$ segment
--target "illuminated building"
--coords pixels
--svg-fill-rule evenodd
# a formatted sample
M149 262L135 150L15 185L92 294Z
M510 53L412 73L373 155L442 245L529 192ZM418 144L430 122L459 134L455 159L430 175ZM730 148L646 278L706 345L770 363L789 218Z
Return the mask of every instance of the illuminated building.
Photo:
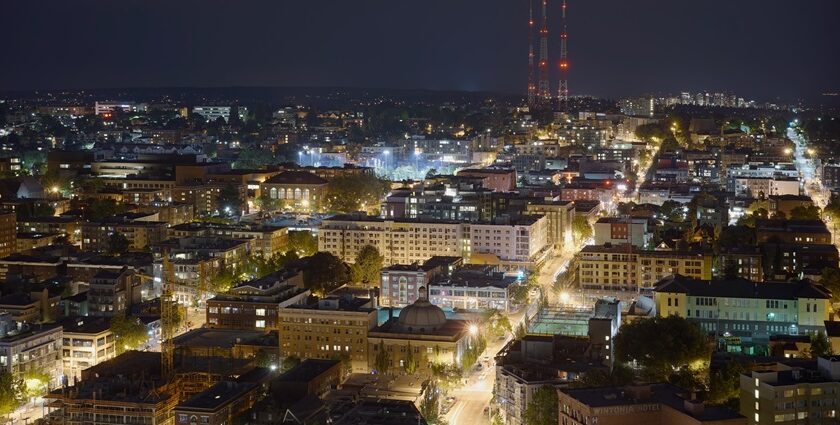
M462 320L447 319L442 309L430 303L425 288L420 288L418 300L402 309L398 318L391 318L382 325L368 332L369 356L368 361L371 369L383 373L431 375L433 364L453 365L460 366L461 358L469 343L470 335L468 323ZM377 358L382 359L387 363L387 370L377 370ZM386 354L381 355L383 349Z
M678 274L699 279L712 279L712 253L703 251L690 251L686 252L643 250L625 244L623 245L589 245L583 248L579 255L579 279L581 287L586 289L623 291L650 290L662 279L673 274Z
M368 333L377 325L377 311L373 306L371 298L329 297L298 305L292 305L279 309L278 314L280 341L280 354L285 357L294 356L303 359L338 359L348 361L352 372L369 373L368 358Z

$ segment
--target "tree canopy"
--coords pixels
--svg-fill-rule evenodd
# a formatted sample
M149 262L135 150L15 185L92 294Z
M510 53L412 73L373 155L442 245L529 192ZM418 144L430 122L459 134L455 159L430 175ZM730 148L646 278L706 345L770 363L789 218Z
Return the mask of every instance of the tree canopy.
M524 419L524 425L555 425L558 420L559 411L558 410L559 406L558 397L556 389L548 385L544 385L535 391L532 396L532 400L526 408Z
M331 211L341 212L370 211L378 211L381 200L388 191L390 186L387 181L370 174L358 174L338 177L331 179L327 185L326 196L326 208Z
M319 252L304 259L306 263L304 267L304 282L305 286L315 292L323 294L333 290L346 283L350 280L349 270L346 264L337 257L327 252Z
M572 223L572 229L574 238L576 242L584 241L592 237L593 233L592 227L588 220L585 216L575 216Z
M136 317L126 316L122 314L113 317L111 321L110 328L115 337L115 348L118 354L127 350L136 348L147 341L148 335L146 328Z
M10 414L15 411L18 407L24 403L26 399L24 381L20 378L16 378L9 372L3 370L0 374L0 416L5 416Z
M709 342L705 333L696 325L681 317L675 316L667 316L640 320L623 325L615 339L615 346L617 359L624 362L635 361L645 369L645 373L650 377L663 379L675 370L692 364L697 361L706 360L710 352Z
M317 238L309 231L304 230L302 231L288 231L288 245L289 249L294 251L301 257L309 256L315 254L318 250L318 245Z
M356 283L360 283L370 286L375 285L380 279L380 270L383 268L384 258L374 246L370 245L364 245L355 258L355 262L351 267L352 282Z

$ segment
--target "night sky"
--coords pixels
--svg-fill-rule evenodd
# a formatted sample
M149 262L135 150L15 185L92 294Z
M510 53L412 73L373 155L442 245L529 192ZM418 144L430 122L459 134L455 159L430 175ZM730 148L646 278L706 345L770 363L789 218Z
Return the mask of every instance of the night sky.
M2 4L0 89L149 87L156 86L331 86L487 91L521 93L526 83L527 0L253 0L4 0ZM611 97L634 94L708 90L730 91L758 99L813 97L824 91L840 91L840 0L569 0L570 92ZM559 0L554 0L549 18L554 37L548 40L553 53L559 45ZM552 77L552 91L556 90L556 77Z

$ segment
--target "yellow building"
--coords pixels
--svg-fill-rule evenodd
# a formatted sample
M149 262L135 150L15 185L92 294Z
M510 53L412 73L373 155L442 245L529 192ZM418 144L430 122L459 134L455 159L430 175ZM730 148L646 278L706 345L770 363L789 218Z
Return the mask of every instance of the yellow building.
M608 290L623 290L650 289L660 280L670 275L677 274L694 278L707 280L712 278L712 269L713 257L711 252L699 251L678 252L672 251L641 250L626 244L622 245L606 245L599 246L590 245L583 248L579 255L579 279L581 287L585 289Z
M655 309L660 317L675 315L693 321L706 331L715 332L748 342L766 342L770 336L780 334L791 335L825 332L824 322L829 319L831 292L821 285L806 280L795 282L769 282L757 283L742 279L701 280L682 276L672 276L661 281L654 290Z
M447 319L442 309L429 302L426 289L421 286L418 300L403 309L397 319L391 318L385 323L370 332L368 337L369 351L369 362L371 369L381 373L385 372L430 375L434 364L460 365L462 355L467 348L469 331L467 321ZM378 370L385 366L388 370Z
M280 354L283 357L293 356L303 359L339 359L349 361L353 372L365 373L369 372L368 361L368 332L377 325L377 310L372 308L371 299L329 297L305 305L294 305L279 309L278 314Z

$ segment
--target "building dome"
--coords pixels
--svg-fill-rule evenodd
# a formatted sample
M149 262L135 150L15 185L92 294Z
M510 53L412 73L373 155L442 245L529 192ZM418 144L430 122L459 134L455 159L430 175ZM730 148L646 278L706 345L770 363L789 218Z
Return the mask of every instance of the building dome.
M442 309L430 303L428 300L425 287L419 287L418 300L402 309L398 318L398 323L400 330L410 332L415 332L419 333L436 330L445 324L447 320L445 315Z

